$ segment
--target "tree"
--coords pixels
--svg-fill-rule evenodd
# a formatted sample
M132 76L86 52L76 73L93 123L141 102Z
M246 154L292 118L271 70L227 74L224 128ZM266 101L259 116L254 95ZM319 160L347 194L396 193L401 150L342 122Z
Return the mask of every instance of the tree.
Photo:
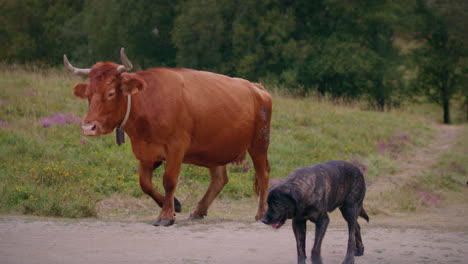
M418 26L421 31L415 37L423 42L423 47L414 51L415 59L419 68L417 82L426 95L433 101L443 107L443 122L447 124L451 123L450 109L452 98L457 94L463 93L466 97L466 78L467 74L466 55L466 45L463 45L463 39L457 39L454 35L450 33L448 24L440 16L436 14L435 10L430 8L424 1L418 0L416 12L419 16L421 20Z
M93 63L99 60L108 60L119 61L119 51L120 47L125 47L128 54L136 64L142 68L152 66L174 66L175 50L171 42L171 36L172 26L175 15L175 6L178 1L162 0L157 1L145 0L131 2L122 0L112 0L92 1L90 0L86 2L81 18L83 25L83 30L87 38L86 47L79 47L78 54L86 58L88 63Z
M236 8L236 1L231 1L205 0L201 1L195 0L188 0L181 3L178 8L179 13L175 21L172 36L173 43L177 49L177 54L176 59L177 65L184 67L201 69L214 71L227 74L232 72L231 58L232 50L232 18Z
M394 44L395 31L399 27L400 21L401 5L387 0L367 2L357 1L345 1L323 0L325 1L294 2L297 21L295 36L305 42L308 47L304 53L306 57L298 79L309 87L314 86L321 95L327 94L333 97L356 99L364 96L368 98L372 105L382 111L388 106L395 105L397 100L401 100L402 84L402 73L399 69L403 62L398 49Z
M253 79L266 78L277 80L288 80L288 84L295 83L296 81L294 70L297 58L300 54L297 49L297 44L292 35L295 29L295 17L290 7L280 1L273 1L246 1L238 11L234 23L233 44L237 74L245 78Z
M48 64L55 64L60 61L61 55L63 51L75 44L68 41L62 30L62 25L71 17L78 12L81 12L83 5L83 1L64 0L58 1L50 1L30 0L18 1L0 0L0 58L13 62L25 63L30 62L44 62Z
M358 24L364 38L362 41L363 46L367 47L373 58L372 70L368 74L370 84L366 93L371 102L378 110L383 111L390 106L398 104L402 98L403 88L403 73L400 68L403 63L403 59L398 48L394 45L395 31L401 28L401 24L402 6L393 1L388 1L384 0L364 4L360 1L357 9L359 14Z

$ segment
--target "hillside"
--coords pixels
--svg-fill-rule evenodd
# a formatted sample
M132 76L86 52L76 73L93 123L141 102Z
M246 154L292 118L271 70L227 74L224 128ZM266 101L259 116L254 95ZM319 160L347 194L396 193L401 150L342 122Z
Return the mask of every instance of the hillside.
M86 138L80 135L79 120L87 111L87 103L74 98L71 93L73 86L81 79L66 74L61 70L26 70L22 68L1 68L0 73L0 189L0 207L2 212L65 217L98 217L154 215L155 205L140 191L137 174L137 162L131 152L129 142L119 147L115 144L113 135L96 138ZM432 141L438 142L445 137L430 121L420 116L402 111L380 112L362 110L358 105L342 105L310 98L297 98L275 95L269 156L272 169L270 178L272 183L288 174L294 168L335 159L347 160L359 165L367 177L369 204L372 214L384 214L397 211L412 212L432 203L424 203L425 193L443 203L439 191L460 193L460 186L467 169L466 155L463 151L467 140L457 139L458 132L449 139L459 140L460 144L451 144L462 154L448 157L434 163L417 162L422 167L440 166L444 174L441 188L433 186L440 180L437 175L425 174L427 170L402 176L413 168L406 164L414 156L420 156L417 150L427 146L430 153ZM216 206L224 207L220 212L241 210L246 202L253 205L253 170L248 159L241 166L229 166L230 181L221 194L209 215L218 216ZM184 164L176 194L183 204L183 213L188 213L207 189L209 176L206 169ZM378 187L399 178L411 178L409 187L404 184L388 194L379 195ZM162 192L162 168L155 173L153 183ZM426 186L422 189L412 188L413 180ZM396 192L409 193L409 197L391 195ZM467 128L456 128L452 131L459 131ZM384 200L385 205L375 201Z

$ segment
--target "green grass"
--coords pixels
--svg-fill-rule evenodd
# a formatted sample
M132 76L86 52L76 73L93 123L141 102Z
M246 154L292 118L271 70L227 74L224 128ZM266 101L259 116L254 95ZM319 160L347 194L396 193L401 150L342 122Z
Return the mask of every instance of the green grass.
M439 156L437 163L428 171L425 172L418 176L416 180L417 189L421 190L418 194L419 196L417 200L419 205L427 207L440 204L447 200L451 202L468 204L466 191L468 180L468 153L466 145L468 141L468 126L465 125L452 149Z
M386 182L387 186L382 187L377 191L372 189L367 198L371 213L375 214L380 213L382 208L386 212L405 212L409 213L419 211L425 211L440 207L444 207L448 205L454 206L462 210L468 206L467 193L466 195L468 168L468 154L467 150L468 134L468 125L459 127L458 135L450 148L442 149L435 160L430 160L426 167L420 169L417 174L405 179L396 179Z
M425 102L423 100L419 100L423 102L417 104L407 105L403 107L405 112L419 115L424 116L428 119L432 120L439 123L443 123L443 115L442 106L433 103ZM460 96L452 98L450 106L450 112L451 120L452 124L459 125L467 122L466 107L463 98Z
M137 161L133 156L129 142L119 147L114 143L114 134L95 138L86 138L80 135L79 124L52 125L45 128L40 124L40 120L62 113L71 113L76 116L85 116L87 109L87 102L73 98L72 89L77 82L86 80L66 74L64 70L49 70L13 68L2 65L0 69L0 153L0 210L7 213L15 212L38 215L70 217L82 217L97 216L96 203L110 196L119 195L147 199L138 186ZM378 142L393 142L396 136L406 136L410 139L399 145L393 152L408 151L412 146L427 144L433 133L429 122L412 114L400 111L382 113L362 110L356 106L335 105L329 102L320 102L312 98L297 99L285 96L274 95L270 151L271 179L282 178L296 167L310 165L335 159L352 160L366 167L368 181L394 173L398 168L390 152L384 155L379 153ZM184 164L176 194L181 201L186 212L198 202L208 186L209 176L207 169ZM235 200L253 197L253 170L248 160L241 166L229 165L230 181L220 195L220 199ZM162 167L155 172L153 182L158 191L162 192Z

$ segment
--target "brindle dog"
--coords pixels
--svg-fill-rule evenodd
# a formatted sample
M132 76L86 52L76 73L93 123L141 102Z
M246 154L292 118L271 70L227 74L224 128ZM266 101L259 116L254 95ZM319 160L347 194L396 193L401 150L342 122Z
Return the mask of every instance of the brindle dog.
M322 263L321 254L321 246L329 221L328 213L339 207L344 219L348 222L349 235L347 253L343 264L349 264L354 263L354 256L361 256L364 252L364 246L361 238L360 227L357 221L358 215L369 221L369 217L363 208L363 201L365 196L366 188L363 175L357 167L350 163L343 161L331 161L309 167L301 167L296 169L283 180L270 189L267 200L268 204L268 209L262 220L262 222L276 229L280 228L288 219L292 219L292 225L297 245L298 263L305 263L306 257L305 251L306 231L306 221L310 220L316 224L314 245L311 254L312 263L317 264Z

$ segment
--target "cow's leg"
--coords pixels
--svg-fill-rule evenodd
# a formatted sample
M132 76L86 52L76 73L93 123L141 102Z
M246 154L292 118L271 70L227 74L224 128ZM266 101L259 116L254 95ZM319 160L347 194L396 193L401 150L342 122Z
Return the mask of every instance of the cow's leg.
M159 226L168 226L172 225L175 221L174 202L174 196L178 181L178 177L180 170L182 162L183 157L183 153L175 152L170 154L167 158L165 172L163 176L163 184L165 191L165 198L163 204L162 210L159 217L152 225Z
M143 192L148 195L162 208L165 196L161 194L155 190L152 184L152 175L155 168L159 167L160 163L144 162L140 161L139 168L139 180L140 186ZM175 209L176 213L181 211L181 205L178 200L174 197Z
M357 209L358 209L356 205L351 203L344 203L346 204L342 207L340 209L341 212L346 221L347 221L349 234L347 251L345 259L342 264L354 264L354 258L356 246L356 235L357 213Z
M252 159L255 171L255 191L259 198L259 203L257 213L255 217L256 221L257 220L261 219L266 211L267 207L266 199L267 195L269 175L270 168L268 162L266 150L265 152L257 152L249 150L249 153Z
M314 244L311 254L312 263L315 264L322 264L321 251L321 245L329 223L329 218L327 214L325 214L325 215L318 218L315 222L316 226Z
M267 207L266 199L267 197L268 184L270 168L268 161L268 157L267 153L269 145L270 124L272 108L270 98L263 98L265 99L258 112L256 118L256 124L254 134L248 151L253 163L255 171L255 191L259 198L258 210L255 219L257 220L261 219L266 211Z
M296 241L297 253L297 263L300 264L305 264L306 260L305 245L306 247L306 220L301 220L293 219L292 224L293 230L295 237Z
M227 173L226 166L221 166L213 167L209 169L210 173L210 184L207 191L203 197L200 201L195 209L190 216L190 219L201 219L207 215L207 211L209 207L213 201L228 182L228 177Z

